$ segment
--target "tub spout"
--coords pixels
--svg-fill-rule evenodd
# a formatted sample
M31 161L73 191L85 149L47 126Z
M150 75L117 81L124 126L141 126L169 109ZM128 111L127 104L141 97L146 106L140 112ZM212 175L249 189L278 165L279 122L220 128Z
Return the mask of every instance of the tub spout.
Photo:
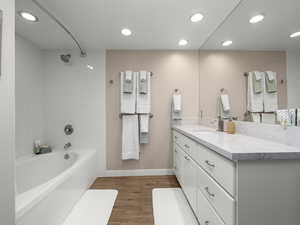
M65 150L67 150L73 145L69 142L65 144L64 147Z

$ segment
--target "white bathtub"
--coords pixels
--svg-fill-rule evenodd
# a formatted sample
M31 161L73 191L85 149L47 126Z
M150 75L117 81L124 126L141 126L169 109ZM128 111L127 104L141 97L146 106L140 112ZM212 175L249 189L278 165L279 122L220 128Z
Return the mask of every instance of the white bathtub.
M70 159L64 159L65 152L60 151L42 155L18 159L16 163L16 225L61 225L72 208L96 178L96 162L95 160L96 150L83 150L81 151L68 151Z

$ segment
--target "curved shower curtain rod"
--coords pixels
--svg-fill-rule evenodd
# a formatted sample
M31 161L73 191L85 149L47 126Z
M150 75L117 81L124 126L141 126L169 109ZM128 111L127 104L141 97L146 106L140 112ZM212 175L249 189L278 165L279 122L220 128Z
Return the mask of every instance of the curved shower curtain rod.
M33 3L39 8L43 11L52 19L69 35L76 44L80 51L80 56L83 57L87 56L87 54L85 50L81 47L79 42L67 27L59 20L48 10L36 0L32 0Z

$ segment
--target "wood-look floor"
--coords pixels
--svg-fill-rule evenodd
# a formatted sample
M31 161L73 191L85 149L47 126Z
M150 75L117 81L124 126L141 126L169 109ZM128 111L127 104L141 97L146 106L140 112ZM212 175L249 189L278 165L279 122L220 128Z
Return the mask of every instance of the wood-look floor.
M98 178L91 187L91 189L115 189L119 191L111 216L108 225L154 225L153 211L152 206L152 189L157 188L170 188L179 187L178 183L175 176L146 176L144 177L124 177L102 178Z

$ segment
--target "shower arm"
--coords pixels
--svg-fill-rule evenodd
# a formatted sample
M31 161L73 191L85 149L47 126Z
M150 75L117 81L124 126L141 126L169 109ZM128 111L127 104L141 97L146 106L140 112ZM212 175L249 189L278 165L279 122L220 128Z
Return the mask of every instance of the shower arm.
M80 56L83 57L87 56L87 54L85 50L81 47L79 42L66 26L59 20L48 10L36 0L32 0L33 3L39 8L43 11L52 19L70 36L77 46L79 48L80 52Z

